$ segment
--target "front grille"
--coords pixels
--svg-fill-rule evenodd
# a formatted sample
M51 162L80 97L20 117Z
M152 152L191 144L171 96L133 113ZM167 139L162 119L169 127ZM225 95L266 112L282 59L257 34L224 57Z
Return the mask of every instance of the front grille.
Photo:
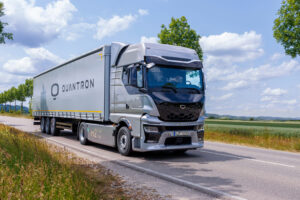
M200 112L202 108L202 104L200 103L187 104L169 103L162 103L157 105L160 115L160 119L164 121L174 121L172 122L181 121L195 121L198 119ZM185 107L183 110L182 107Z
M191 144L191 137L169 137L171 138L167 138L165 141L165 144L166 146L171 145L187 145Z

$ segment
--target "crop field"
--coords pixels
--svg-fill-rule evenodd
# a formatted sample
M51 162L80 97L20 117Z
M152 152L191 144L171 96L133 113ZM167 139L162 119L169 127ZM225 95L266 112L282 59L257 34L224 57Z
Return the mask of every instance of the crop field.
M207 119L205 123L206 139L210 140L250 145L281 150L293 151L300 152L300 121L289 121L285 122L277 121L251 121L229 120L217 120Z

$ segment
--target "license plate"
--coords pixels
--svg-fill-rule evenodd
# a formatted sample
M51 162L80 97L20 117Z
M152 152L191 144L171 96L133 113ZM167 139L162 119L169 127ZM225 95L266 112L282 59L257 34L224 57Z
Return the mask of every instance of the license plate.
M172 133L171 131L171 136L191 136L191 132L183 131L173 131Z

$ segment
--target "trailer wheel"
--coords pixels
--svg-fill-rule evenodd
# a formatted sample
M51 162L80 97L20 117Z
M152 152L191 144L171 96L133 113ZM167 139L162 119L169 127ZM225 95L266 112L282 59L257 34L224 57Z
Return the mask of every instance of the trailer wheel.
M124 126L119 129L117 137L117 145L119 153L125 156L129 156L132 151L131 144L131 137L130 130L125 126Z
M45 122L46 124L45 119L43 116L40 121L40 128L42 133L45 133Z
M56 124L56 118L52 117L54 118L51 118L50 125L50 132L52 136L57 136L59 133L59 129L57 129Z
M45 126L45 130L46 134L50 134L50 119L48 116L45 121L46 121Z
M81 123L79 129L79 135L78 133L79 137L79 140L82 145L87 145L89 142L87 138L87 132L85 123Z

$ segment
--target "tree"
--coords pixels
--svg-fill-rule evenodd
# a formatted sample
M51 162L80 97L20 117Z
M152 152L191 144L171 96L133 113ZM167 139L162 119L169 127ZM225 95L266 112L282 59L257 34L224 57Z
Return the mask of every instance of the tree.
M203 53L199 43L200 35L197 34L195 30L191 29L189 24L187 23L187 19L183 16L179 19L171 18L171 23L169 24L169 28L168 28L163 24L161 27L161 31L158 35L159 39L159 42L163 44L167 44L181 46L194 49L197 53L199 57L200 60L203 60Z
M10 89L11 93L11 101L14 101L15 102L14 106L14 110L16 113L16 103L18 90L14 87L13 87Z
M14 99L13 94L11 89L7 90L7 101L10 103L9 108L9 112L11 112L11 103L13 100Z
M21 101L21 113L23 113L23 103L26 99L26 86L25 84L21 84L18 86L17 99L19 101Z
M3 43L5 43L5 39L12 40L13 38L13 34L11 33L4 32L4 26L8 25L9 24L2 22L0 19L0 44ZM3 4L4 3L0 2L0 17L4 16L4 11L3 11L4 9Z
M3 112L3 111L4 107L3 109L4 99L4 93L1 93L0 96L1 112Z
M278 17L275 19L273 29L273 35L277 42L282 44L285 50L285 53L290 56L294 58L298 55L300 55L300 1L298 0L283 0L281 7L277 13Z
M31 105L32 105L33 88L33 79L26 79L25 82L26 90L25 95L26 97L30 97L29 108L29 113L33 112L32 111Z
M3 92L4 103L4 105L5 103L4 108L5 113L7 111L6 107L7 109L6 105L8 101L8 92L6 91Z

